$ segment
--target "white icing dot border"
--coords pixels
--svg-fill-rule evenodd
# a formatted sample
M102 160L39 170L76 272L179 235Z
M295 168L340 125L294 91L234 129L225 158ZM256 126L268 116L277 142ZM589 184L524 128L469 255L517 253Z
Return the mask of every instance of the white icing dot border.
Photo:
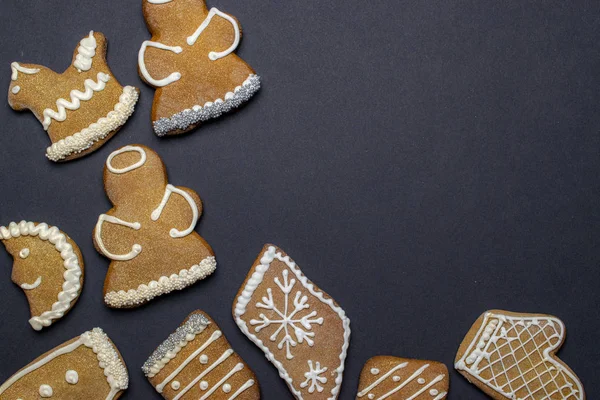
M342 321L344 329L344 342L340 356L339 354L340 364L336 369L337 376L335 380L336 385L331 391L331 396L327 400L335 400L339 393L343 378L344 366L349 344L349 340L351 332L350 327L350 321L341 307L337 306L331 298L326 298L324 293L316 289L315 287L288 256L283 256L282 252L276 252L275 246L269 246L260 260L260 264L256 266L255 270L251 277L247 282L241 294L237 299L234 310L235 320L241 331L265 353L267 359L278 369L280 377L285 380L293 394L300 400L304 400L301 391L295 388L293 381L284 367L282 363L276 360L274 355L263 343L257 336L251 333L245 321L240 318L246 312L246 308L254 292L261 283L273 260L277 259L285 263L305 288L314 296L322 302L330 306L330 308L338 314Z

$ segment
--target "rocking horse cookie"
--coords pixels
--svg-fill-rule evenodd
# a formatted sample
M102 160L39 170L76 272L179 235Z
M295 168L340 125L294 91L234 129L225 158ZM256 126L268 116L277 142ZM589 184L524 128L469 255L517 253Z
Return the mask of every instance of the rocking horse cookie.
M23 289L29 304L31 315L29 322L33 329L40 330L61 318L74 306L80 294L84 279L84 266L81 252L73 240L56 227L51 227L44 223L38 223L22 221L18 223L12 222L6 227L0 225L0 239L14 260L12 272L12 280Z
M41 65L27 64L15 62L11 64L12 75L8 96L9 105L15 110L20 111L27 109L33 112L49 135L52 145L46 149L46 156L53 161L66 161L78 158L96 150L118 131L133 113L138 97L138 90L131 86L122 87L109 69L106 58L107 40L101 33L92 31L80 43L74 53L71 65L61 75Z
M272 245L265 245L250 271L238 294L233 310L234 319L242 332L264 352L268 360L273 363L295 397L300 400L330 399L334 400L338 397L342 381L350 334L350 322L343 309L328 295L307 279L295 262L280 249Z
M185 288L213 273L216 268L216 262L211 246L193 230L202 212L202 203L197 193L188 188L174 186L168 183L166 169L160 157L151 149L142 145L130 145L117 150L109 155L104 170L104 182L105 190L114 207L105 214L100 215L94 231L93 238L96 249L111 261L104 285L104 301L111 308L129 308L141 305L160 295Z
M47 398L64 399L112 400L119 398L128 387L129 379L127 370L121 356L115 346L105 333L99 328L94 328L42 355L20 370L7 380L0 388L0 400L31 399Z
M260 89L260 80L251 67L234 53L241 39L241 29L236 18L215 8L208 9L204 0L143 0L143 12L153 39L143 42L139 52L139 72L144 81L156 88L152 112L152 120L155 133L159 136L183 133L191 130L203 122L235 109L251 98Z

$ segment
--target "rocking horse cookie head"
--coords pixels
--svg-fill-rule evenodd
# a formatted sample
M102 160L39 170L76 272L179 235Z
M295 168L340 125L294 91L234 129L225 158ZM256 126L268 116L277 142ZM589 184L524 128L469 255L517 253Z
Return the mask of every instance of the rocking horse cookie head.
M138 90L130 86L122 87L112 74L107 64L106 58L107 40L101 33L91 31L79 42L74 51L71 65L61 74L39 65L15 62L11 63L11 82L8 95L9 106L18 111L30 110L40 122L53 144L46 151L46 156L53 161L66 161L78 158L95 150L101 146L119 130L133 112L138 98Z
M32 222L21 221L20 223L11 222L7 227L0 227L0 239L9 253L13 258L12 280L25 292L30 307L31 315L30 324L36 331L51 325L55 320L59 319L73 307L80 294L83 283L83 262L81 253L74 241L56 227L51 227L44 223L39 224Z

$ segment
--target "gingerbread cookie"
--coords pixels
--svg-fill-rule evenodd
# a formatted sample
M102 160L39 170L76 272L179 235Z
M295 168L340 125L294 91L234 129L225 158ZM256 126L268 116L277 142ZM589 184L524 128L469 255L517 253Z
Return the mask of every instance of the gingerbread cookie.
M132 114L138 98L138 89L130 86L122 87L112 74L107 64L106 57L107 41L103 34L91 31L80 43L74 53L71 65L61 75L43 66L13 62L11 66L12 72L8 101L12 108L19 111L27 109L32 111L49 135L52 145L46 149L46 156L53 161L66 161L78 158L97 149L116 133Z
M232 348L216 323L204 312L197 310L188 316L182 325L161 344L145 363L142 370L156 390L167 400L191 399L240 400L260 400L260 390L256 377L250 368Z
M401 358L390 356L376 356L367 361L361 373L358 391L357 400L365 399L414 400L441 400L446 399L449 386L449 375L446 366L439 362Z
M156 90L151 116L155 133L159 136L177 134L189 131L201 123L234 109L250 99L260 89L260 80L251 67L234 53L241 39L241 30L236 18L215 8L208 9L204 0L143 0L143 12L152 36L151 40L145 41L140 48L138 61L140 77Z
M118 399L127 388L129 379L126 367L118 351L110 339L100 328L94 328L50 351L39 357L15 374L0 387L0 400L52 398L57 399L90 399L107 400Z
M51 227L44 223L39 223L22 221L18 223L12 222L6 227L0 225L0 239L14 260L12 275L13 282L21 287L24 291L29 304L31 315L29 322L33 328L38 331L51 325L54 321L63 317L75 304L80 294L84 279L84 267L82 255L78 247L72 239L56 227Z
M336 399L339 394L350 335L350 322L342 308L328 295L307 279L295 262L280 249L272 245L265 245L250 271L238 294L233 310L234 319L244 334L258 346L275 366L297 399Z
M116 308L127 308L139 306L160 295L185 288L213 273L216 268L216 261L211 247L193 230L202 212L202 203L197 193L188 188L174 186L168 183L166 169L160 157L151 149L142 145L130 145L109 154L104 170L104 184L106 192L114 207L108 213L100 215L93 236L96 249L111 260L104 287L104 297L106 305Z
M585 393L581 382L572 370L554 355L565 340L565 327L562 321L550 315L517 313L498 310L492 310L482 314L468 332L457 353L455 367L465 378L494 399L499 400L513 399L528 400L585 400Z

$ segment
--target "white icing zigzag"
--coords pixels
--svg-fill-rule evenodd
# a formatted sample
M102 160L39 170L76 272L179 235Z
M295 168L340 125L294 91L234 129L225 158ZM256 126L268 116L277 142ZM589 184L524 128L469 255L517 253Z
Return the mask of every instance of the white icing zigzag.
M57 111L48 108L43 111L44 119L42 123L45 130L47 131L53 119L60 122L64 121L66 118L66 110L75 110L79 109L82 101L87 101L91 99L94 92L98 92L103 90L111 77L107 74L100 72L97 75L97 82L95 82L91 79L86 79L84 82L85 93L78 90L72 90L70 93L70 101L61 98L56 101Z
M75 61L73 65L79 72L86 71L90 70L92 65L92 59L96 54L95 50L97 46L97 43L92 31L90 31L89 36L81 40L78 49L78 53Z
M57 251L59 251L64 261L64 266L66 270L63 276L65 281L58 295L58 301L53 304L51 310L43 312L40 316L32 317L29 321L34 330L38 331L51 325L53 320L61 318L65 312L70 309L72 301L78 297L81 288L80 281L82 272L79 264L79 260L72 247L68 242L66 236L56 227L49 227L45 222L37 225L33 222L22 221L19 223L11 222L8 227L0 226L0 239L6 240L23 236L38 236L40 240L48 241L54 245Z
M97 121L81 131L58 141L46 149L46 156L53 161L58 161L63 159L74 153L79 153L89 148L97 142L104 139L124 124L133 113L139 97L137 90L131 86L126 86L123 90L118 103L115 105L114 110L109 112L106 117L101 118Z

